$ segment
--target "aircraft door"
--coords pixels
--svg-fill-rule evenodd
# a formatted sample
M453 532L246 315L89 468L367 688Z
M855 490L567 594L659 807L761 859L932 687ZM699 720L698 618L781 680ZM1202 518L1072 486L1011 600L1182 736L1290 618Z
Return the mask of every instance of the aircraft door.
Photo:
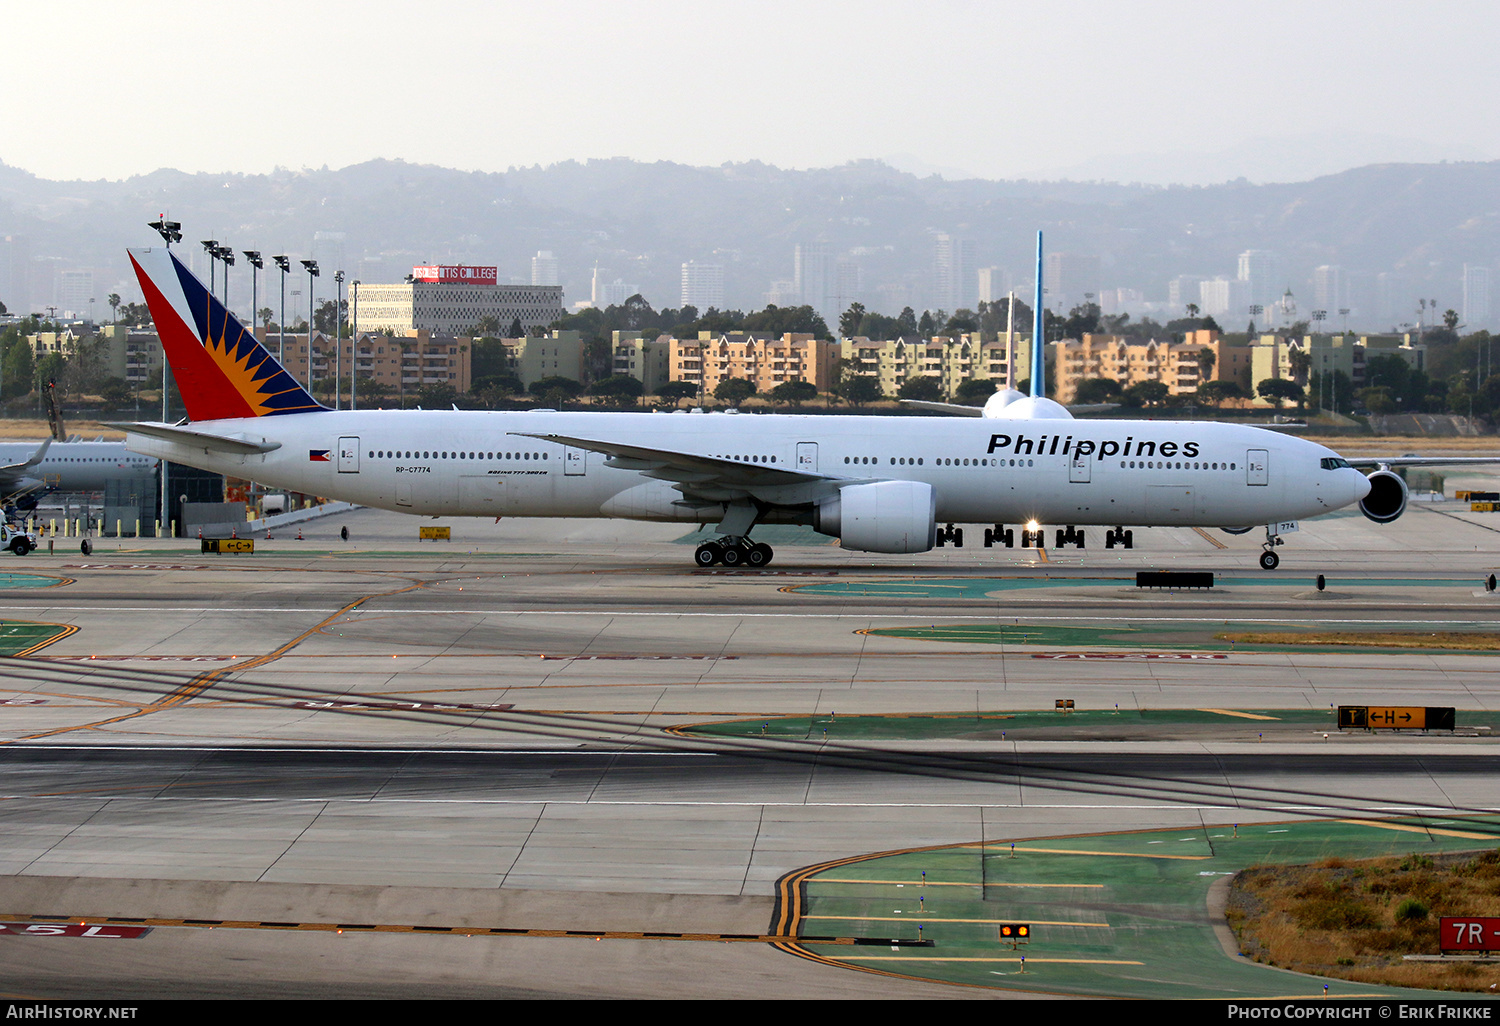
M586 450L565 446L564 451L564 476L586 476L586 466L587 454Z
M1069 483L1091 483L1091 470L1092 454L1079 455L1075 454L1070 458L1069 469Z
M1252 449L1247 451L1246 462L1247 484L1253 486L1267 486L1269 481L1269 451L1264 449Z
M337 466L337 473L359 473L359 451L360 441L357 436L346 436L339 439Z
M815 474L818 470L818 442L799 442L796 449L796 470Z

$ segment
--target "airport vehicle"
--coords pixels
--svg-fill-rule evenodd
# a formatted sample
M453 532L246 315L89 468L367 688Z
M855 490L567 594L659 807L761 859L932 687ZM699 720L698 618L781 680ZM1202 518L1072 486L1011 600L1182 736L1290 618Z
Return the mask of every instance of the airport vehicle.
M29 531L18 524L10 521L2 521L0 525L0 548L6 549L19 556L24 556L39 546L38 536L35 532Z
M774 554L751 537L756 524L805 524L851 550L910 554L963 541L962 524L986 524L985 545L1042 546L1044 524L1057 525L1057 545L1085 545L1085 526L1106 527L1105 546L1131 547L1130 526L1202 526L1242 531L1267 524L1261 567L1275 569L1278 545L1293 522L1355 504L1377 522L1395 520L1406 506L1406 485L1384 466L1368 477L1323 445L1245 425L1141 420L1076 420L1044 395L1016 398L990 418L568 412L331 411L317 403L168 249L140 249L130 254L190 417L182 424L129 424L127 445L137 452L294 490L417 515L602 517L717 524L717 537L696 548L698 565L766 565ZM1031 380L1041 383L1039 346Z

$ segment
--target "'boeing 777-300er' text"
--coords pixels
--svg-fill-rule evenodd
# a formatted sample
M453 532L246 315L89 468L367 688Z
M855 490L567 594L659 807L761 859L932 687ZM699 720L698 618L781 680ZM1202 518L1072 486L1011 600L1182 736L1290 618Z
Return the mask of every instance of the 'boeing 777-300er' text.
M766 565L772 550L751 538L758 524L801 524L838 539L846 550L911 554L962 538L955 524L986 524L985 544L1041 544L1041 524L1058 525L1059 544L1082 544L1085 526L1107 527L1105 546L1131 546L1130 526L1216 527L1237 531L1268 525L1261 567L1275 569L1279 526L1356 504L1373 520L1386 523L1402 514L1408 493L1400 477L1372 460L1370 476L1323 445L1250 426L1207 422L1080 420L1034 390L981 418L557 412L331 410L317 403L170 251L158 247L130 253L186 407L187 422L131 424L127 444L137 452L288 489L416 515L613 518L717 524L717 537L695 550L697 564ZM1042 382L1039 346L1031 380Z

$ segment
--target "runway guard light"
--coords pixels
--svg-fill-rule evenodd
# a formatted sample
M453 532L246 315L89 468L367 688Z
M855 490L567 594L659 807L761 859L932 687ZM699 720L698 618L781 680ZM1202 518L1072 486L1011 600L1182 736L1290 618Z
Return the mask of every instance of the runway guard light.
M1014 946L1023 943L1028 943L1030 935L1030 924L1024 923L1000 923L999 928L999 940L1003 943L1010 943Z

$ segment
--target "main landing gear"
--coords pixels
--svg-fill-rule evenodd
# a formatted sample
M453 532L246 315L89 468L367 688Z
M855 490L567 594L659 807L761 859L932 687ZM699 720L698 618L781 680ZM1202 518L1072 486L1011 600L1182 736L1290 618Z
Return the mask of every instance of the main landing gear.
M747 566L755 568L769 565L774 555L770 545L752 542L748 534L760 516L761 509L747 501L726 503L724 516L718 527L719 537L701 545L695 551L695 563L702 568L720 564L729 567Z
M719 563L727 567L747 566L755 568L769 565L774 555L771 547L763 543L753 543L746 537L732 538L726 537L699 545L695 553L695 561L699 567L709 567Z

